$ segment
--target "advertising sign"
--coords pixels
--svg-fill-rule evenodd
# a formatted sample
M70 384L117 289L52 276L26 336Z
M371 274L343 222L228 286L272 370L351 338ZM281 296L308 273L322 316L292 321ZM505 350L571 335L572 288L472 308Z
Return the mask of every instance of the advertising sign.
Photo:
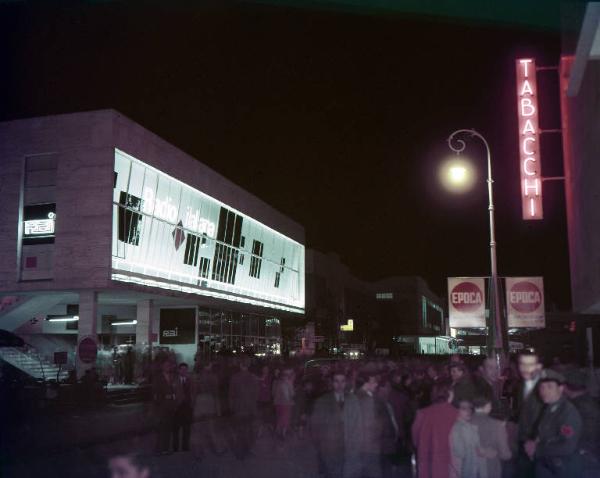
M160 309L160 323L159 344L194 344L196 332L196 308L176 308L172 309Z
M113 206L112 279L133 283L294 312L304 313L305 293L304 246L296 241L194 188L119 150L115 150Z
M540 154L538 114L538 95L536 77L536 67L534 58L516 59L516 86L517 86L519 141L520 171L522 199L522 214L524 220L538 220L543 219L542 199L542 184Z
M91 337L84 337L79 343L77 351L77 354L80 361L86 364L91 364L96 362L97 354L98 349L96 341Z
M506 284L508 323L508 328L519 328L530 327L541 328L545 327L545 315L543 277L506 277Z
M481 328L486 327L486 323L485 312L486 308L485 291L485 282L484 278L448 278L449 323L451 328Z

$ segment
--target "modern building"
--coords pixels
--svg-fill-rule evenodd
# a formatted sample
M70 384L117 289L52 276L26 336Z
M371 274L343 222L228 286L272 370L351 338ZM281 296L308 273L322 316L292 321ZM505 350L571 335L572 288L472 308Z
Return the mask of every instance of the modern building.
M316 348L349 350L393 353L402 351L423 353L416 345L421 337L447 336L449 331L443 309L443 301L432 292L421 277L393 277L371 282L358 279L336 254L325 254L308 248L306 259L307 302L306 319L315 323L315 335L321 339ZM427 347L424 353L436 353Z
M303 227L201 163L116 111L102 110L35 118L0 123L0 209L4 219L0 228L0 328L19 334L50 359L55 351L67 352L69 365L76 365L79 372L104 360L110 364L110 354L123 344L135 345L135 353L147 354L150 350L168 346L182 360L191 362L196 355L249 351L263 354L279 353L281 320L297 320L305 311L305 256Z

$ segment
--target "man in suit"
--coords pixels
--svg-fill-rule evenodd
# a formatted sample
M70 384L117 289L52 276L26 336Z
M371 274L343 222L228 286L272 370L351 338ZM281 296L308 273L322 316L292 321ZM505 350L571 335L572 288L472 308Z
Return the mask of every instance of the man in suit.
M499 378L498 368L495 359L491 357L485 357L478 369L477 373L474 378L474 383L477 394L474 398L485 397L490 400L492 407L490 415L494 418L501 419L507 419L506 412L503 408L500 400L501 392L501 384Z
M160 367L160 371L155 377L153 383L153 388L154 410L157 416L158 432L156 451L157 454L165 454L170 453L170 440L174 426L175 402L176 398L175 393L175 382L173 374L174 363L169 359L163 361Z
M232 376L229 389L229 403L230 409L233 415L234 448L234 452L237 458L243 460L249 456L255 440L254 424L257 414L257 403L259 391L259 387L258 378L248 371L250 363L248 358L244 357L241 361L239 367L239 371Z
M516 460L517 474L518 478L529 478L534 476L533 464L524 449L524 444L536 436L539 423L544 405L537 392L537 386L539 381L545 374L539 355L531 351L525 351L518 355L518 368L521 380L516 388L516 392L513 398L513 417L517 419L518 424L517 441L517 456Z
M180 434L181 438L182 451L190 451L190 437L193 414L192 397L194 396L192 388L192 381L189 376L187 363L181 363L178 368L178 376L174 379L175 399L174 428L173 431L173 451L179 451L180 445Z
M569 478L581 476L581 464L579 450L579 443L582 431L582 424L581 417L575 406L567 399L564 393L564 379L562 375L549 369L544 377L540 378L538 386L539 395L545 406L540 418L536 436L526 441L524 445L525 452L533 463L536 478Z
M338 478L355 476L359 470L359 455L361 444L361 413L359 403L355 395L347 392L347 377L341 372L334 372L332 378L332 391L324 394L316 401L310 419L310 429L312 438L317 449L321 470L325 478Z

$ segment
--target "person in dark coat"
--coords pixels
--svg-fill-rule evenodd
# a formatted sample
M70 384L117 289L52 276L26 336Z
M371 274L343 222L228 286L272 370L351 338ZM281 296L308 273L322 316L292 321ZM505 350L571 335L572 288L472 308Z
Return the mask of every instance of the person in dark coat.
M412 427L412 434L413 444L416 449L417 471L417 478L448 478L451 463L450 440L450 434L453 426L458 416L458 410L451 404L453 400L453 394L450 382L439 382L432 388L432 405L418 411Z
M391 418L387 411L385 404L376 394L378 386L379 378L375 370L362 373L359 380L361 384L359 389L356 393L360 408L362 431L361 429L362 441L360 453L360 469L358 476L362 478L380 478L382 475L382 452L384 431L386 430Z
M583 470L583 478L592 478L600 477L600 406L597 399L593 398L588 391L586 374L581 370L573 370L567 373L565 387L565 393L577 409L581 416L582 420L582 434L580 442L579 451L581 455Z
M535 352L525 351L518 356L518 368L521 380L516 387L513 403L513 416L518 421L517 442L516 473L518 478L529 478L534 476L533 462L529 458L524 448L525 442L535 438L544 404L537 392L537 386L540 379L545 373L539 357Z
M347 377L341 372L334 372L332 378L332 391L326 393L317 399L309 423L311 436L317 450L320 470L325 478L344 478L356 476L359 465L358 461L361 445L361 412L359 403L355 395L347 392Z
M234 453L238 459L245 459L250 455L255 439L254 427L258 409L257 404L259 389L258 378L248 371L249 365L249 360L245 358L240 361L239 371L232 376L229 389L229 404L233 417L233 423L234 444L233 449Z
M578 449L582 431L582 423L580 415L576 408L564 395L564 378L556 372L549 370L540 380L538 386L538 392L545 406L540 418L535 439L527 440L524 445L525 451L533 463L536 478L566 478L579 477L581 473L581 457Z
M473 381L477 393L476 398L485 397L489 399L492 405L490 416L500 420L507 419L507 412L503 408L501 402L502 385L499 379L499 371L495 359L491 357L487 357L482 362L478 369L477 373L474 377Z
M161 365L159 372L153 381L153 387L154 409L157 416L157 435L156 453L161 454L166 454L170 452L170 441L174 425L174 418L176 406L175 381L173 373L174 363L170 360L165 360Z
M179 374L175 377L174 384L176 402L175 406L173 436L173 451L178 452L180 448L180 434L181 436L181 447L182 451L190 451L190 441L191 427L193 419L193 409L192 400L194 396L193 386L193 382L188 372L188 365L185 363L181 363L178 368Z

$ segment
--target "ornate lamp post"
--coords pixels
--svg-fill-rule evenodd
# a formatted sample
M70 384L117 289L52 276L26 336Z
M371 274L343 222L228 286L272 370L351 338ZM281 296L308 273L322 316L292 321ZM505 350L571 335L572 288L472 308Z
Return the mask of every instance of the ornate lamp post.
M505 349L502 321L499 296L499 286L497 268L494 210L493 193L493 182L491 164L491 156L489 144L481 134L472 129L460 129L455 131L449 136L447 140L449 148L458 155L466 149L466 142L456 136L464 136L475 137L481 140L485 146L487 154L487 167L488 203L490 238L491 288L491 300L488 327L492 339L488 341L488 355L492 357L492 347L493 349L493 354L496 358L498 366L500 366L500 361ZM454 171L455 175L461 176L460 168Z

